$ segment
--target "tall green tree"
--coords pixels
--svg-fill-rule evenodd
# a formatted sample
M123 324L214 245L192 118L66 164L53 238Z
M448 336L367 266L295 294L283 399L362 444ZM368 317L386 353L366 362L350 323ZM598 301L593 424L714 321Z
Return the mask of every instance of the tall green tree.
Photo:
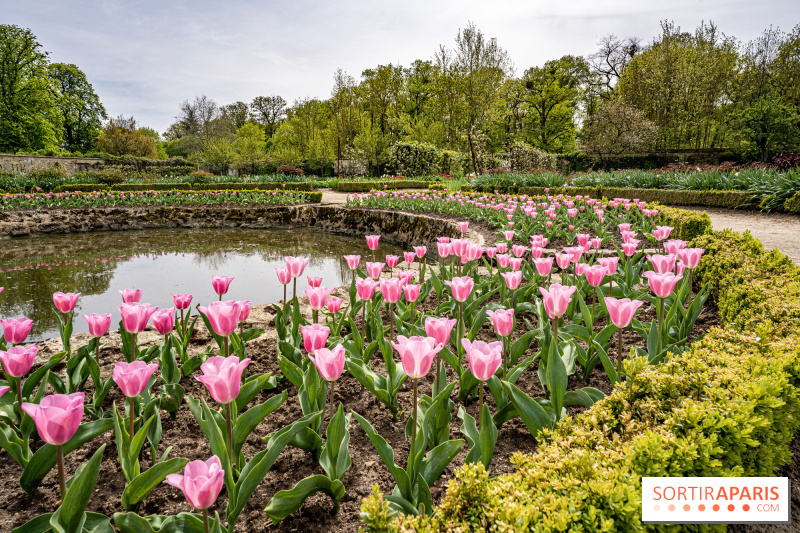
M14 25L0 25L0 152L34 151L41 149L54 149L60 147L62 132L62 115L59 109L57 92L48 74L48 63L47 54L42 48L31 31Z
M280 96L274 94L269 96L258 96L254 98L250 104L250 110L252 115L256 122L262 125L268 138L273 136L277 130L280 123L286 115L287 102Z
M244 102L238 101L221 107L222 118L230 122L234 130L238 131L243 126L251 119L249 106Z
M87 151L95 148L96 141L103 121L107 118L106 110L83 72L75 64L54 63L49 66L49 76L58 91L57 104L61 114L63 127L62 146L65 150L72 152L79 151Z

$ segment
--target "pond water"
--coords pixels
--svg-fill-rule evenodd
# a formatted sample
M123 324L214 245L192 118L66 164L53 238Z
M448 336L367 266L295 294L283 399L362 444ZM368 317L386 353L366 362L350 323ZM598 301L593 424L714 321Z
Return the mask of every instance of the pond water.
M81 292L74 319L74 333L89 331L81 314L113 313L112 329L116 329L119 319L120 289L142 288L142 301L163 308L173 306L171 293L191 293L194 297L191 305L206 305L218 298L211 285L211 275L235 276L225 299L249 300L255 305L275 302L283 298L283 286L278 283L274 268L286 265L283 256L291 255L311 258L303 277L298 279L298 295L307 287L306 275L323 277L323 286L333 288L349 282L351 278L343 254L362 255L362 263L373 256L364 239L321 232L310 227L287 230L225 229L173 229L34 236L0 240L0 286L5 288L0 295L0 318L28 317L34 321L29 342L58 336L57 322L52 301L53 292ZM375 258L382 258L389 253L402 256L402 248L381 244Z

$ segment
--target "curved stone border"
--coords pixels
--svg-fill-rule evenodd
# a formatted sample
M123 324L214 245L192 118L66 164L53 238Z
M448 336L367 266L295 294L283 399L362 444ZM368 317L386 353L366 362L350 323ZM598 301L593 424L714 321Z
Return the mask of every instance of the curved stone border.
M245 208L231 207L109 207L78 209L0 212L0 237L16 237L32 235L103 231L114 231L165 228L251 228L255 229L313 227L328 232L351 235L381 234L384 241L405 245L426 245L432 258L436 256L436 236L460 237L461 233L453 222L427 215L313 204L297 206L254 206ZM468 235L482 244L484 239L476 233Z

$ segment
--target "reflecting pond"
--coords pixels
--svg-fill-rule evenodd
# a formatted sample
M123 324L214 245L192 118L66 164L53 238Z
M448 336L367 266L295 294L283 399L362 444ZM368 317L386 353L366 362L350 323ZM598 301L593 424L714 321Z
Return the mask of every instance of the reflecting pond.
M29 340L35 341L58 336L57 323L52 302L53 292L81 292L74 321L75 333L87 332L87 324L80 314L113 313L112 330L119 321L120 289L139 288L143 290L143 301L162 308L173 306L171 293L191 293L194 297L192 305L205 305L218 298L211 285L211 275L226 275L235 277L224 299L249 300L255 305L279 301L283 295L283 286L278 283L274 268L285 265L284 255L310 257L303 278L298 279L298 294L307 286L305 274L322 277L324 286L335 287L350 281L350 272L342 255L353 254L362 255L362 262L373 256L364 239L327 233L310 228L288 230L226 229L173 229L34 236L0 240L0 286L6 288L0 295L0 317L28 317L35 322ZM402 248L382 244L375 258L391 253L402 256Z

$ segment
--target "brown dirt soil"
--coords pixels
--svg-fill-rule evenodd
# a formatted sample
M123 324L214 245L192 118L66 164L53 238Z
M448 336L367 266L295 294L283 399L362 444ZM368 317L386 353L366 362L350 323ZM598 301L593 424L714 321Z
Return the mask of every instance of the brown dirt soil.
M318 494L308 499L300 510L274 526L262 511L278 490L289 489L306 476L324 473L309 452L287 447L254 493L239 519L236 531L270 531L285 532L306 531L355 532L362 523L359 516L361 502L377 482L382 492L391 492L394 482L366 435L356 421L350 423L352 466L342 479L347 491L338 514L332 514L333 506L327 495ZM334 401L343 403L345 412L356 411L367 419L395 450L397 464L404 467L408 452L404 426L412 401L412 385L408 380L399 393L399 403L406 412L397 422L392 422L387 409L346 372L337 383ZM49 473L41 485L30 494L23 492L16 482L23 470L6 454L0 452L0 470L8 482L0 490L0 530L9 531L40 514L54 511L59 499L56 469ZM66 456L65 466L68 477L102 445L106 444L99 480L88 510L109 516L124 511L119 500L126 481L119 467L113 435L111 431ZM185 403L172 421L162 410L163 434L158 454L173 445L172 457L207 460L211 453L207 440ZM300 418L302 413L294 386L282 381L276 389L261 392L253 403L260 403L287 389L289 393L287 402L267 417L248 438L242 450L248 459L263 449L262 437ZM265 335L248 343L248 356L253 359L247 374L269 372L280 374L276 359L276 336L271 306L259 306L254 308L246 327L262 327L268 331ZM513 472L509 459L516 452L530 453L536 450L536 441L517 417L501 427L490 471L494 475ZM194 511L177 488L162 484L152 491L139 510L141 517L153 514L168 515ZM121 359L118 333L114 331L100 352L101 372L104 379L111 375L114 363ZM438 504L455 470L463 464L468 450L463 449L431 489L434 501ZM608 393L613 389L600 365L585 383L571 375L568 390L591 386ZM538 360L519 379L518 386L529 395L542 397L546 395L537 377ZM191 376L180 380L187 394L206 400L212 408L217 406L203 385ZM708 303L697 322L692 340L719 322L716 310ZM212 341L205 329L199 328L190 346L190 355L202 351ZM456 403L451 424L451 438L462 438L459 430L461 423L456 414L459 403L455 392L452 399ZM103 407L108 410L113 402L122 408L122 395L118 388L113 387ZM38 363L60 348L60 342L55 340L44 343ZM634 344L644 345L643 340L630 330L624 334L625 350ZM142 345L152 344L161 339L149 330L139 336ZM481 340L496 340L489 321L478 334ZM224 492L212 510L224 515L227 499ZM642 308L636 318L653 320L654 308ZM427 301L419 305L420 310L435 308L435 296L432 292ZM385 373L379 354L371 360L376 373ZM420 381L420 394L430 394L431 379ZM467 413L477 418L477 400L466 404ZM87 341L87 337L75 336L73 349ZM488 390L485 396L492 413L496 408ZM586 408L569 406L568 413L573 416ZM142 471L150 466L149 449L142 464ZM336 295L347 298L344 288L338 288ZM449 381L455 380L455 372L448 367ZM535 323L534 315L521 315ZM599 331L604 325L601 321L594 327ZM524 333L519 326L514 337ZM40 441L33 445L35 451L41 445ZM534 343L529 354L538 349Z

